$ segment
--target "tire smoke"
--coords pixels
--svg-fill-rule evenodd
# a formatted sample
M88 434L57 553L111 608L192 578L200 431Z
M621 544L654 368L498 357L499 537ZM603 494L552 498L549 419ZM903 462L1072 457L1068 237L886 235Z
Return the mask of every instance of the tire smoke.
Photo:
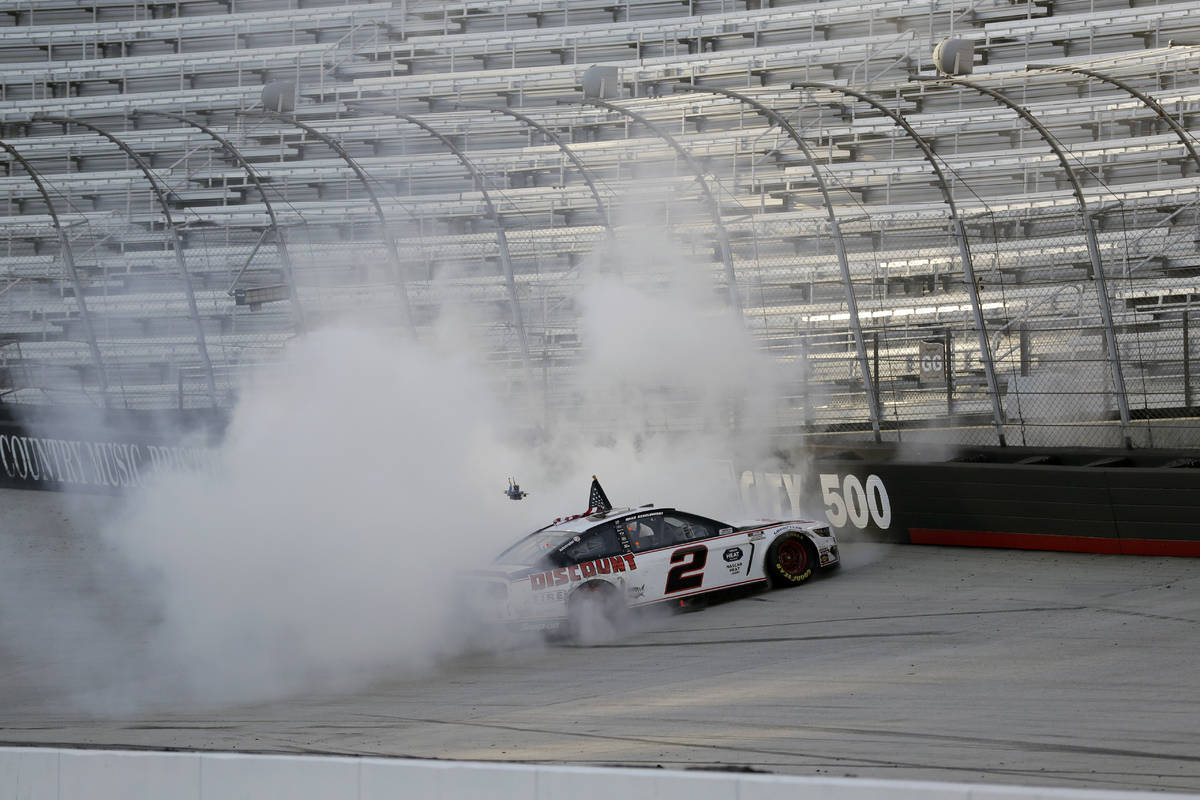
M120 595L139 612L109 621L74 614L90 629L42 649L71 648L83 663L93 647L105 653L87 677L47 669L46 680L95 713L131 713L148 708L227 705L311 692L344 691L374 680L419 673L480 645L469 622L457 612L461 571L482 567L516 538L558 516L583 511L590 475L598 473L615 505L668 504L721 518L739 516L730 458L746 463L765 450L775 395L772 364L713 293L711 279L675 256L642 273L641 283L593 275L576 299L585 353L571 387L551 387L576 399L570 406L506 407L495 376L460 338L418 344L389 334L343 326L315 331L293 343L282 362L261 371L244 388L210 470L164 475L139 491L94 535L119 564ZM517 476L531 496L516 504L502 494L507 476ZM623 246L642 254L672 252L663 242L624 240ZM119 587L97 587L101 599ZM23 642L0 642L5 651Z

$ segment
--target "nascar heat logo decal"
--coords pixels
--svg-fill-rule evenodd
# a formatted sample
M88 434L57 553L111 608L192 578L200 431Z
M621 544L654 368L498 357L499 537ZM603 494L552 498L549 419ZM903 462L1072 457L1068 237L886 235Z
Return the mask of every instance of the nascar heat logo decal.
M595 576L636 570L637 566L633 555L627 554L623 556L607 557L592 561L532 574L530 578L531 589L535 591L589 579Z

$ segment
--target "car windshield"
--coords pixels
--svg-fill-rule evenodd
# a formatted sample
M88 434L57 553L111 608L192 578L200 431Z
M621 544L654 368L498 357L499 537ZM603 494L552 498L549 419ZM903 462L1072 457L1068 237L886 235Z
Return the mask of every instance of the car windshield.
M546 530L534 532L503 552L497 557L496 561L507 564L531 566L537 563L545 556L556 551L558 547L577 534L558 530Z

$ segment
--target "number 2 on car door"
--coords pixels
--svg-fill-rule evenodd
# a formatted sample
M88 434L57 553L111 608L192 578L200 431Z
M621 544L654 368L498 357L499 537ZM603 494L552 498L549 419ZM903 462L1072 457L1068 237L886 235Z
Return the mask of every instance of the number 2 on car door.
M703 581L703 572L707 559L708 550L706 546L701 545L677 550L671 555L670 562L676 565L669 570L664 594L699 588Z

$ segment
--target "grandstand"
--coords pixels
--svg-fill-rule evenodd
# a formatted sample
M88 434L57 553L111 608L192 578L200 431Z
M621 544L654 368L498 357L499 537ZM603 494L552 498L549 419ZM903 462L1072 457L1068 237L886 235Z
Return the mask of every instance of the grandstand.
M229 407L242 374L277 359L296 334L345 317L426 338L447 303L466 301L505 390L535 415L570 408L582 346L574 297L590 274L613 270L631 281L654 279L619 261L621 239L647 220L672 240L777 365L787 391L771 425L779 435L895 440L930 432L964 444L1185 445L1195 410L1190 304L1200 298L1200 142L1200 3L1091 0L837 0L795 3L754 0L395 0L0 0L0 136L6 154L0 232L0 401L11 404L82 404L139 409ZM933 65L934 46L948 38L972 45L971 74L944 75ZM683 408L660 427L695 425Z

